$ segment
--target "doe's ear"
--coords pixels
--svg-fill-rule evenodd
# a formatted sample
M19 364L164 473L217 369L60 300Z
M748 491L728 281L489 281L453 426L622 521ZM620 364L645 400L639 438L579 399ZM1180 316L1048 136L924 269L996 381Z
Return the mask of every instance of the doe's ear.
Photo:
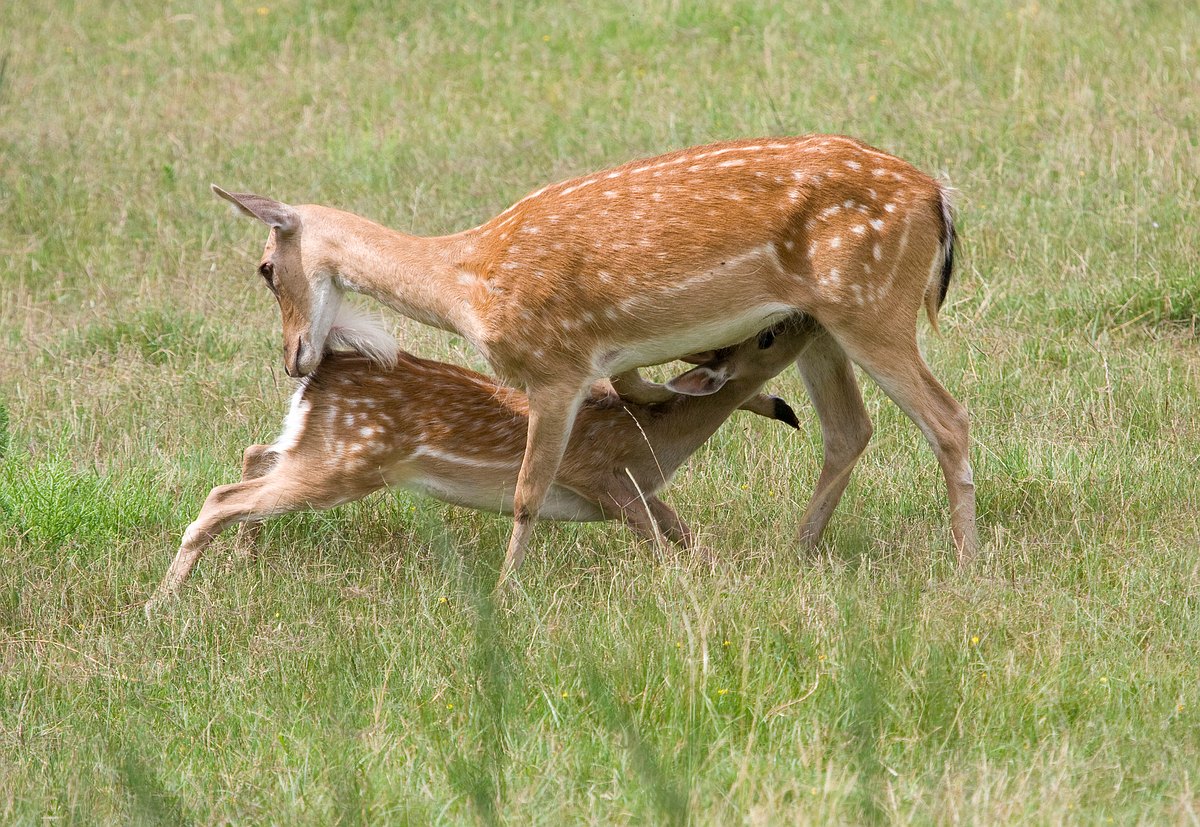
M690 396L704 396L714 394L722 388L729 378L725 370L715 370L707 366L701 366L692 369L672 379L665 384L667 388L677 393Z
M293 207L266 197L248 193L229 193L215 184L211 184L212 191L219 197L231 203L242 214L259 220L283 234L290 234L300 227L300 218L298 213Z

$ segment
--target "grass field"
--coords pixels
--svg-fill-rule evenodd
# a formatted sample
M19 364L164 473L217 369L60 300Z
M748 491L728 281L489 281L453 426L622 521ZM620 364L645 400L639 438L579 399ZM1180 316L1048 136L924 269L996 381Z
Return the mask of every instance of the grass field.
M1193 3L679 3L390 3L376 2L0 3L0 479L0 823L865 823L1196 823L1200 818L1200 468L1200 11ZM290 201L335 204L411 232L436 234L474 226L541 183L644 155L720 138L815 131L852 133L951 179L960 190L961 261L936 335L920 333L932 369L971 411L983 555L967 572L953 569L943 482L922 435L868 380L863 386L876 431L818 557L801 554L792 542L819 466L820 435L795 374L774 382L806 421L801 433L736 416L680 475L666 496L723 557L716 570L684 558L663 559L616 526L540 525L512 605L497 611L488 599L510 522L399 494L271 524L254 563L233 561L228 538L203 559L180 599L153 623L140 611L211 485L236 480L242 447L275 436L287 399L276 306L253 271L264 235L211 196L209 181ZM396 319L409 350L483 367L460 340Z

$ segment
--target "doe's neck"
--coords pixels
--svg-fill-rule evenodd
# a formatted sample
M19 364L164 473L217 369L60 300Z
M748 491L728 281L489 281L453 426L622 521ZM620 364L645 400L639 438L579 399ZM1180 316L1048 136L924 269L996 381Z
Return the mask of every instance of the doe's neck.
M460 278L462 271L459 264L470 250L470 239L464 234L440 237L426 237L410 235L383 226L354 214L328 208L308 207L317 212L319 246L327 268L340 288L368 295L404 315L431 326L470 335L469 308Z

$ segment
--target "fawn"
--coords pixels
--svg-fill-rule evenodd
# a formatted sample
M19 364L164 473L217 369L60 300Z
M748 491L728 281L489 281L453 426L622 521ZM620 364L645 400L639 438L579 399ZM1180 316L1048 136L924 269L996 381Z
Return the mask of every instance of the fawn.
M331 338L356 347L361 353L331 353L299 383L280 437L271 445L252 445L245 450L242 482L215 487L183 537L180 548L155 595L154 602L176 591L206 547L228 525L306 509L327 509L390 486L416 489L445 502L511 515L516 483L525 449L529 403L525 395L470 370L401 352L360 318L342 319ZM820 333L811 321L798 316L735 346L693 357L707 361L666 383L671 390L706 394L699 396L672 393L667 401L641 404L623 401L614 393L592 393L581 406L559 471L541 511L546 518L571 521L623 520L637 535L662 543L663 538L692 549L692 534L673 509L656 496L677 470L739 406L798 428L796 416L784 400L759 393L764 383L795 360Z
M513 502L514 521L500 582L519 566L533 525L556 476L573 422L593 382L605 377L635 402L661 398L631 371L700 350L731 345L783 318L803 312L828 333L812 344L818 351L800 369L822 425L827 461L802 525L802 541L816 543L845 484L846 458L860 455L872 430L850 362L867 372L920 428L941 465L949 497L952 536L961 562L971 559L978 546L966 410L933 378L918 349L915 325L922 306L933 326L951 277L956 237L948 189L902 160L846 136L812 135L732 141L685 149L539 188L479 227L442 237L412 237L343 211L317 205L291 206L262 196L213 191L272 228L258 269L277 296L283 315L285 369L296 377L316 369L344 290L365 293L418 321L460 333L480 351L502 380L526 390L529 408L527 439Z

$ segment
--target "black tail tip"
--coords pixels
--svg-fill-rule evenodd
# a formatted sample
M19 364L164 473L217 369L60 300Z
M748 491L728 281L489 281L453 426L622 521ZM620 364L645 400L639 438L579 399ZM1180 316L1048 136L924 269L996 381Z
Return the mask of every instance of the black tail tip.
M785 400L779 397L773 397L774 401L774 414L775 418L785 423L798 430L800 426L798 418L793 410Z

